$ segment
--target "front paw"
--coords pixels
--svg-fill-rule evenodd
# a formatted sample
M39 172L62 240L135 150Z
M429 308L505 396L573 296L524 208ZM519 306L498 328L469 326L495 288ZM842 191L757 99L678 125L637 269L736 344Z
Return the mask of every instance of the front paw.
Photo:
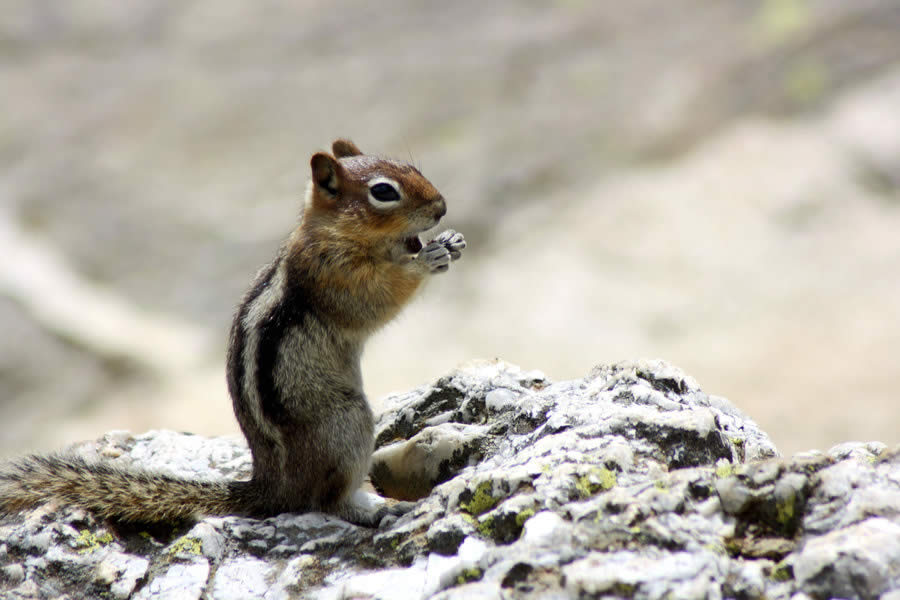
M419 264L429 273L438 273L447 271L452 258L450 250L441 243L436 240L429 243L423 248L419 252L415 260Z
M449 228L437 236L434 241L440 244L448 250L452 261L458 260L461 256L461 252L466 246L466 242L464 236L460 233Z

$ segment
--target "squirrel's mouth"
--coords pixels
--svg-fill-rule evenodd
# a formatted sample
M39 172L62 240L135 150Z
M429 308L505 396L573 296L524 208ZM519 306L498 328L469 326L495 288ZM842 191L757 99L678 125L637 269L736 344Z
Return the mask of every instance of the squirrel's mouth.
M412 254L418 254L423 248L425 244L421 239L429 240L433 240L437 232L440 221L440 217L434 219L430 225L414 231L408 231L407 236L402 239L402 244L405 250Z
M403 243L406 250L411 254L417 254L423 247L423 245L419 238L418 234L404 238Z

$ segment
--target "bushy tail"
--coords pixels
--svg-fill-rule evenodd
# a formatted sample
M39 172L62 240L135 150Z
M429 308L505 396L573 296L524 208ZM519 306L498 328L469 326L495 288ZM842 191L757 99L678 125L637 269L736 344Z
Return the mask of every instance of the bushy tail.
M102 462L89 462L78 456L58 455L31 455L0 465L0 515L22 511L52 500L88 509L101 517L126 521L163 522L188 519L203 515L248 514L252 512L254 483L247 481L205 481L191 480L157 473L119 468Z

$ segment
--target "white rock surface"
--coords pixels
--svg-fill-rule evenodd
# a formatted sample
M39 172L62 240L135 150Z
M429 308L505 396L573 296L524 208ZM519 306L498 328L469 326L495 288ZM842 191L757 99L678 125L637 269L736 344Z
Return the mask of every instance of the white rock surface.
M656 360L597 367L583 380L556 382L498 361L471 364L421 388L390 398L375 431L382 451L373 470L373 483L413 481L391 472L405 467L397 447L417 448L411 467L425 487L413 511L380 530L358 527L324 514L286 514L261 521L236 517L205 518L194 524L151 529L101 522L83 511L51 505L0 520L0 595L5 598L183 598L288 600L294 598L446 599L623 597L634 598L743 598L796 599L892 597L900 590L900 451L877 443L845 443L827 452L809 452L785 461L759 427L723 399L710 397L678 369ZM79 450L122 464L132 463L203 478L246 476L249 462L244 444L162 431L136 436L115 432Z

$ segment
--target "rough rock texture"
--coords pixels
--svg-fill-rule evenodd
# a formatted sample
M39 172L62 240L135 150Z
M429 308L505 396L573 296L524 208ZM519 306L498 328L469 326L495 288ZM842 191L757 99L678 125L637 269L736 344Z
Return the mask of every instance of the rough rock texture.
M879 598L900 587L900 452L876 443L850 444L781 460L765 433L724 399L706 395L691 378L664 362L640 362L597 367L585 379L555 383L502 362L472 364L417 390L390 398L378 425L373 484L398 496L420 500L412 512L381 530L361 528L322 514L284 515L263 521L232 517L204 519L194 524L149 529L101 522L81 511L50 506L0 521L0 590L4 598L352 598L495 598L499 597L758 598ZM244 446L232 439L209 439L167 432L153 432L141 436L113 433L80 449L113 460L204 477L245 475L250 462Z

